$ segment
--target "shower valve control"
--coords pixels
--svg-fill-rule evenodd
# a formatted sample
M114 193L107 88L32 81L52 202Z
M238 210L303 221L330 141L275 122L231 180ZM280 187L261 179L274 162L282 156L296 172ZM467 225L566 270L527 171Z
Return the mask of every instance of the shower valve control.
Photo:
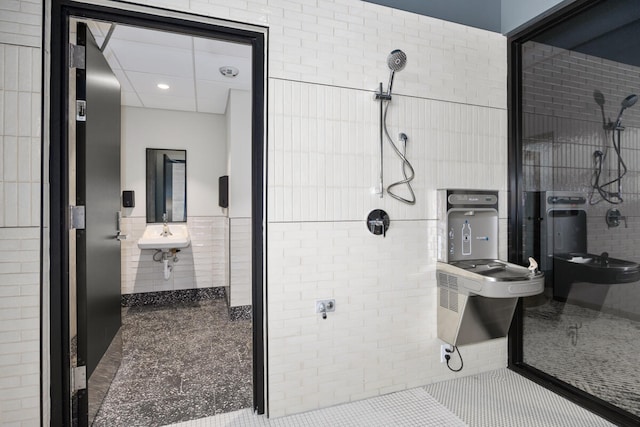
M377 235L383 235L383 237L386 237L386 232L389 228L390 220L388 215L385 211L380 209L377 209L370 212L367 218L367 227L372 234Z

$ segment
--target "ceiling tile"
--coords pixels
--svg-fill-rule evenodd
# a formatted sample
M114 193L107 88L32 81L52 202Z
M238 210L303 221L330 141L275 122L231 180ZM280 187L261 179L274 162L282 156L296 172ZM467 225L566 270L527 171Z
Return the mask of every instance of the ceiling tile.
M141 72L154 73L161 72L162 74L189 78L193 77L193 61L191 51L188 50L141 43L137 42L120 40L112 40L109 44L112 49L116 52L116 56L118 61L124 70Z
M224 115L229 89L251 90L251 59L252 47L248 45L218 40L199 38L173 33L121 25L117 25L105 50L104 54L122 86L122 101L124 105L185 111L197 111ZM99 21L89 22L92 29L101 44L109 30L111 24ZM220 75L219 68L223 66L233 66L239 69L239 75L233 79ZM170 84L170 89L166 91L159 90L156 85L160 82Z
M219 40L199 38L194 38L194 47L196 51L208 52L213 54L238 57L250 59L251 57L252 48L250 45L230 42Z
M192 37L180 34L143 28L133 27L121 25L117 25L112 36L112 40L125 40L148 44L159 45L163 47L171 47L190 50L192 49Z
M195 112L195 101L194 97L179 97L159 96L154 94L146 93L139 95L142 101L144 107L149 108L168 109L170 110L187 111Z

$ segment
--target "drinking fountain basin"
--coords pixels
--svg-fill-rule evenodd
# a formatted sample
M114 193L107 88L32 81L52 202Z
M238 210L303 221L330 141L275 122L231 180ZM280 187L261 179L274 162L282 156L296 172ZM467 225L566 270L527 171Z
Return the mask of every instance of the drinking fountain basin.
M525 267L503 261L491 259L453 261L449 263L437 262L438 307L438 337L451 345L466 345L506 336L519 298L540 294L544 289L544 273L537 271L532 271Z
M191 241L186 224L181 224L171 223L167 225L169 233L165 235L164 230L164 224L148 224L142 236L138 241L138 248L143 249L168 250L173 249L181 249L190 246Z
M532 273L528 268L518 265L499 260L465 260L446 263L438 262L437 268L438 272L456 277L459 292L493 298L501 298L522 297L540 294L544 289L544 274L540 272Z
M584 253L579 253L557 254L553 255L554 274L562 280L568 282L580 282L606 284L618 284L634 282L640 280L640 265L634 262L610 257L606 252L599 255Z

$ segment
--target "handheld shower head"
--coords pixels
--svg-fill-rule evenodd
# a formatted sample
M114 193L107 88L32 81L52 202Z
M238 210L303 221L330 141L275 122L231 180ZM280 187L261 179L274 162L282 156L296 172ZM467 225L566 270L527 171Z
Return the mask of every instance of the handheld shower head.
M621 102L621 109L616 120L615 125L616 127L621 125L621 118L623 113L625 109L632 107L638 100L638 95L634 94L632 94L628 96Z
M406 66L407 56L402 50L396 49L389 54L387 58L387 64L391 71L401 71Z
M632 106L637 102L638 98L637 94L632 94L628 96L621 102L621 106L625 109L628 108Z
M388 89L387 95L391 95L394 76L396 71L400 71L404 69L406 65L407 60L407 56L403 51L399 49L395 49L388 55L387 60L387 64L390 70L391 70Z

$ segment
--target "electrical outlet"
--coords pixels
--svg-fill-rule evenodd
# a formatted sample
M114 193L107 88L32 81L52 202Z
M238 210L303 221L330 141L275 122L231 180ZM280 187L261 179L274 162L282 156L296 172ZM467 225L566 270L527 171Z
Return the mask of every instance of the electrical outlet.
M440 348L440 359L441 363L447 362L446 361L445 355L450 354L448 355L452 354L448 351L446 350L451 350L449 345L447 344L442 344Z

